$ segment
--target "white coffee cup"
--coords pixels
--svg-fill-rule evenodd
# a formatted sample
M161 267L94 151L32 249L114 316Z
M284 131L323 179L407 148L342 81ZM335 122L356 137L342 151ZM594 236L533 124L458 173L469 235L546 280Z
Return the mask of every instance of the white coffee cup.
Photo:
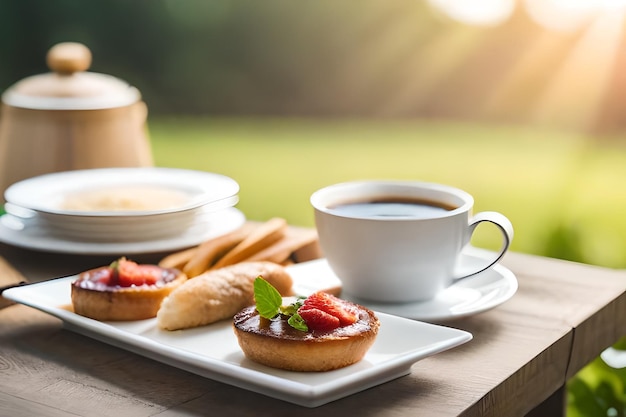
M312 194L310 201L314 209L316 227L322 252L332 270L340 280L345 294L358 299L380 302L399 303L429 300L456 281L480 273L497 263L508 249L513 237L513 226L505 216L497 212L487 211L472 215L474 200L469 193L453 187L432 183L408 181L366 180L335 184L321 189ZM502 247L481 265L463 265L463 250L471 246L470 239L477 225L483 222L492 223L502 232Z

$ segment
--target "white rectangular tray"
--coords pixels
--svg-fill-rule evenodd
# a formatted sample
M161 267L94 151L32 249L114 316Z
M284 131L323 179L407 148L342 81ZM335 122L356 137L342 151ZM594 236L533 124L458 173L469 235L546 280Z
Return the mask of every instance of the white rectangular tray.
M462 344L472 339L471 333L452 328L420 322L381 313L377 313L381 323L379 334L375 343L362 361L351 366L328 372L292 372L275 369L258 364L246 359L239 347L230 321L226 320L215 324L194 329L170 332L158 329L154 319L129 322L101 322L83 317L70 311L70 283L77 277L67 277L50 281L4 290L3 296L16 302L32 307L62 319L68 329L107 343L208 378L306 407L316 407L408 374L412 364L419 360Z

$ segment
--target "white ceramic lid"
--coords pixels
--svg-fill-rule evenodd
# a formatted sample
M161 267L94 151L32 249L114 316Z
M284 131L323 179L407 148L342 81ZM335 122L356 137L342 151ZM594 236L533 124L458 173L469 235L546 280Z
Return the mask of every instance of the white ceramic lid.
M83 44L72 42L65 42L52 46L47 55L47 64L52 72L31 76L19 81L7 89L2 96L2 101L7 105L15 107L40 110L94 110L121 107L131 105L141 98L140 92L124 81L112 76L93 72L88 72L92 59L91 51Z

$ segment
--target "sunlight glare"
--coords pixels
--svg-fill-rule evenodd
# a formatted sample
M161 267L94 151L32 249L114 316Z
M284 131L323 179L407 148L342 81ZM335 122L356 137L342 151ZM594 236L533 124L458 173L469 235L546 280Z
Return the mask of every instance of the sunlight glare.
M460 22L474 25L495 26L507 20L512 15L515 8L515 0L428 0L431 5L448 16Z
M626 0L524 0L526 9L531 19L545 28L557 31L571 32L582 28L603 15L616 12L623 13L626 9Z
M413 76L407 84L403 84L401 91L391 97L387 103L381 105L387 113L392 114L396 112L405 112L409 109L421 108L437 101L439 89L453 78L456 71L463 67L464 63L477 51L484 40L485 34L472 28L460 26L451 29L439 35L423 46L420 54L416 54L406 66L407 70L419 76Z
M623 15L619 13L606 13L595 19L593 23L586 31L568 58L556 72L550 87L540 99L534 110L535 121L540 123L547 122L560 121L584 131L590 127L596 118L602 102L610 88L610 80L614 70L623 34Z
M543 74L546 70L546 63L553 63L552 56L559 53L562 48L562 39L544 32L525 47L519 49L517 60L506 75L500 79L497 88L493 88L491 92L487 92L487 98L483 109L485 113L498 115L502 117L514 117L518 114L526 112L528 107L532 105L534 98L541 87L534 85L533 81L541 79Z

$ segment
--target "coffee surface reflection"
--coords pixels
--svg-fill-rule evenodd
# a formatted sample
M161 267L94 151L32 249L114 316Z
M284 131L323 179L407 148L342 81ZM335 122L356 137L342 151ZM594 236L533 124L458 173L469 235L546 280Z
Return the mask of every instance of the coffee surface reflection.
M328 208L334 214L350 217L369 218L407 218L414 219L439 217L458 207L456 207L442 202L412 199L391 198L387 199L338 204Z

